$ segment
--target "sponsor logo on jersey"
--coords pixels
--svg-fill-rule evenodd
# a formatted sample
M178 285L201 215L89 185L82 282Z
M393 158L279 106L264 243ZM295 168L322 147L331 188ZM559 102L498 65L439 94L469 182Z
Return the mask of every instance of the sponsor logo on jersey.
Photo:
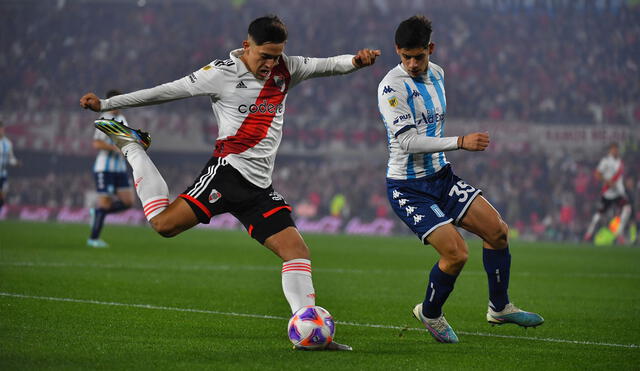
M445 117L445 113L441 114L436 112L435 113L430 110L427 110L427 114L426 116L423 112L421 115L423 121L428 124L431 124L439 122L444 121Z
M393 88L389 86L385 86L383 89L382 94L383 95L393 92L397 92Z
M248 105L244 104L238 106L238 111L243 114L248 112L251 113L283 113L284 108L283 104L273 105L275 104L270 103L265 99L262 103L257 105L255 104Z
M269 195L272 199L272 200L276 201L280 201L284 200L284 197L282 195L275 191L274 191L269 194Z
M236 86L236 88L247 88L247 87L241 80Z
M222 195L220 195L222 194L215 189L212 189L212 190L208 198L209 202L210 203L214 203L220 199Z
M134 184L134 188L136 188L137 189L140 183L143 179L143 177L138 177L140 178L135 179Z
M394 96L390 98L389 97L388 102L390 106L395 108L398 104L398 99Z
M407 120L411 118L411 114L407 113L396 117L393 121L393 123L394 125L399 123L399 122Z
M191 82L191 83L195 83L197 79L197 78L194 73L191 73L189 76L189 78Z

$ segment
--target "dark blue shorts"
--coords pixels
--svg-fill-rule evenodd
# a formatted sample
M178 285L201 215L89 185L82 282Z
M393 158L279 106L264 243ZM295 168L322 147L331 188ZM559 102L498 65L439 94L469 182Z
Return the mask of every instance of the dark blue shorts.
M387 179L387 193L392 209L409 228L427 245L426 237L438 227L452 222L457 224L463 216L475 197L483 192L467 184L452 172L451 166L447 165L435 174L417 179L401 180Z
M96 191L100 194L115 195L118 190L130 188L131 186L129 178L127 173L121 172L94 172L94 177L96 185Z

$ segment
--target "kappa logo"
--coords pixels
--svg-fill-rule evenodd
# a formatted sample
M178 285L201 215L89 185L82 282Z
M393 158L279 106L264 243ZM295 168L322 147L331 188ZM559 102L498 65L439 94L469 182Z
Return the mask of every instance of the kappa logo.
M242 82L244 81L240 81L236 86L236 88L247 88L247 86Z
M413 216L414 221L414 225L417 225L424 217L424 215L417 214Z
M189 76L189 78L191 82L191 83L195 83L197 79L197 78L194 73L191 73Z
M382 94L383 95L393 92L397 92L393 88L389 86L385 86L383 89Z
M419 92L415 90L413 90L411 95L413 96L411 97L417 97L421 96L420 92Z
M390 106L395 108L398 104L398 100L395 96L388 99L388 102Z
M208 198L209 202L210 203L214 203L219 200L222 196L220 192L219 193L216 189L212 189L212 190Z

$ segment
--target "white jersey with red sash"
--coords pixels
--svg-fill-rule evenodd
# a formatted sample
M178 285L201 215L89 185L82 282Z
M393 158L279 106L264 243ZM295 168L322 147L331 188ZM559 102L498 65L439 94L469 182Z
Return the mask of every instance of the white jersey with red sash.
M345 55L328 58L313 58L282 55L267 80L259 80L248 70L240 58L244 52L241 48L230 52L230 58L226 60L217 60L181 79L152 88L118 96L101 101L101 110L105 111L121 108L147 105L194 96L210 96L214 115L219 127L218 137L215 144L214 156L223 157L249 181L262 188L267 188L270 184L277 150L282 137L282 129L286 98L290 89L305 79L348 73L356 69L352 63L353 55Z
M623 176L624 167L621 159L608 155L602 158L596 170L601 173L603 178L609 185L605 184L601 191L603 197L607 199L614 199L618 197L627 197L624 189Z

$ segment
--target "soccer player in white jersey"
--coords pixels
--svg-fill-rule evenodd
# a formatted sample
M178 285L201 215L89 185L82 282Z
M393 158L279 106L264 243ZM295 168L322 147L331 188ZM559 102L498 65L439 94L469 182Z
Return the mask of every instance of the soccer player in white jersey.
M242 48L231 51L229 59L217 60L181 79L152 88L101 100L91 92L80 99L81 107L99 111L154 104L195 96L209 96L220 133L212 157L194 183L173 202L169 203L167 185L145 152L150 142L147 134L129 128L112 120L96 120L96 126L110 135L121 149L133 169L134 181L147 218L154 229L163 236L171 237L200 223L207 223L216 215L229 212L242 222L250 236L271 250L283 260L282 275L282 288L293 313L303 306L315 305L315 292L312 284L310 254L291 217L291 208L284 199L271 185L271 176L277 149L281 140L285 100L290 89L308 78L345 74L374 63L380 51L365 49L358 51L356 55L344 55L328 58L291 57L283 53L287 36L286 27L277 16L266 16L254 20L249 26L247 39L242 43ZM350 351L350 347L331 342L326 349Z
M631 214L631 207L625 190L623 177L624 171L624 166L619 154L619 149L617 143L612 143L606 156L601 159L597 167L595 174L596 178L603 183L601 190L601 198L596 212L593 216L584 237L584 241L592 241L595 229L602 217L612 206L621 206L620 223L614 235L618 243L622 244L626 243L623 232Z
M539 315L522 311L510 303L507 293L511 259L508 247L507 226L498 213L476 188L466 183L454 174L443 152L455 150L482 151L489 145L488 133L473 133L457 137L445 137L446 105L443 68L429 61L435 47L431 39L431 22L423 16L414 16L400 23L395 34L396 51L402 61L381 80L378 89L378 105L387 131L390 151L387 174L388 197L394 211L424 244L431 244L441 256L431 271L424 301L415 306L413 313L438 342L457 343L458 337L443 316L442 307L454 287L455 281L468 258L468 247L454 225L459 226L483 238L483 260L489 283L489 306L486 318L492 324L513 323L528 327L541 325L544 321Z
M8 166L18 166L20 163L18 159L14 155L12 142L5 135L4 125L2 121L0 121L0 212L4 204L5 195L8 189Z
M120 150L106 134L96 128L93 139L93 147L98 150L93 170L96 188L98 195L96 207L91 209L91 230L87 245L96 248L105 248L109 245L100 238L105 219L108 214L120 212L130 208L133 203L133 194L126 162ZM116 109L102 114L102 118L116 120L127 125L126 118ZM122 93L116 90L107 91L106 97L111 98Z

